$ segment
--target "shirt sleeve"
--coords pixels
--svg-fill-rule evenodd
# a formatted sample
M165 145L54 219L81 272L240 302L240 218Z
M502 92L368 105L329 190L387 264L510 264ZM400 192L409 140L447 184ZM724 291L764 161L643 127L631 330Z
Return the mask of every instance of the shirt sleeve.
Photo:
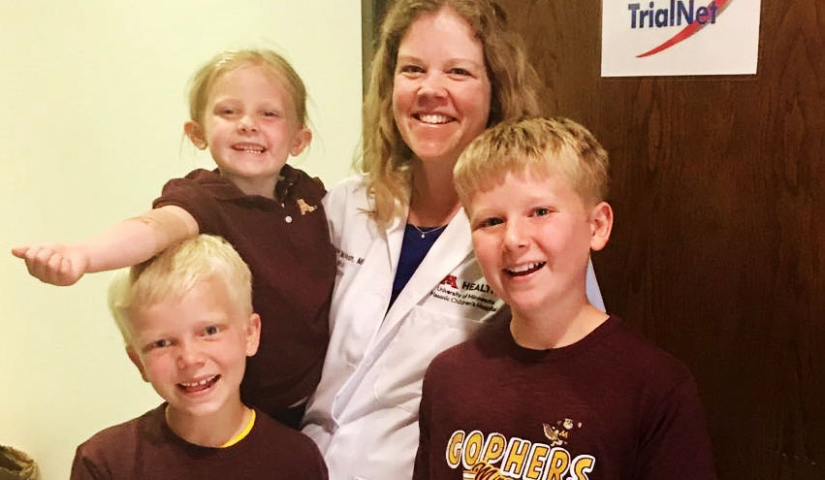
M319 473L318 478L322 480L329 480L328 471L328 470L323 458L319 454Z
M309 447L304 450L304 454L300 457L307 460L301 462L306 467L301 474L301 478L316 480L329 480L328 469L324 459L317 447L312 441L305 442L308 438L305 437L301 439Z
M100 468L96 463L93 458L86 454L81 445L77 450L71 469L70 480L109 480L112 476L105 473L105 469Z
M164 185L161 196L153 201L152 208L159 208L165 206L176 206L185 210L194 218L198 225L200 233L215 233L219 219L216 214L220 209L215 198L202 186L196 181L187 177L170 180Z
M711 452L710 442L705 423L703 410L694 381L690 376L678 384L663 399L655 410L640 443L635 478L641 480L669 479L674 480L716 480L716 475Z

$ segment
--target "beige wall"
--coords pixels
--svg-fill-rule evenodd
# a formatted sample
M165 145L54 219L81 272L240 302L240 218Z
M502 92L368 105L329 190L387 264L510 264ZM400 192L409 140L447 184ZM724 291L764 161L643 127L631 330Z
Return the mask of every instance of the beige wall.
M0 444L13 445L30 453L40 463L46 480L67 478L75 446L100 429L135 416L160 403L150 385L143 383L123 352L121 341L104 305L109 272L87 276L74 287L60 288L41 284L27 275L23 263L7 253L12 246L35 241L73 241L95 233L117 220L146 210L166 179L182 175L197 166L209 166L212 159L195 151L181 136L186 113L185 84L196 67L222 48L255 46L274 48L286 56L305 80L311 96L310 110L315 136L311 150L293 163L332 184L346 175L359 138L361 81L360 4L338 0L203 1L187 0L104 1L64 2L36 0L4 3L0 8L0 161L0 216L3 220L0 243L4 252L0 257Z

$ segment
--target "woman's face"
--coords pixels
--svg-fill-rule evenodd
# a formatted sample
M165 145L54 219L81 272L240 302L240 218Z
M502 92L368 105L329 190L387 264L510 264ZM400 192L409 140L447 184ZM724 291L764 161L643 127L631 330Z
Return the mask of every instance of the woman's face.
M424 162L445 162L454 163L467 145L486 128L490 108L491 88L487 75L482 45L467 22L450 8L442 8L438 12L421 14L409 28L400 42L393 86L393 110L395 122L402 137L418 159Z

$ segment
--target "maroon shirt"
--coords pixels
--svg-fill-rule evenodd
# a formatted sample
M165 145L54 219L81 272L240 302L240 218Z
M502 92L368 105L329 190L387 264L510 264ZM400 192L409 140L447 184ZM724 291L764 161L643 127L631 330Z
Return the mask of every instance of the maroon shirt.
M321 200L325 193L322 184L305 173L285 165L276 188L276 200L245 194L216 171L195 170L184 178L171 180L164 186L162 196L152 203L155 208L173 204L184 209L194 217L201 233L220 235L230 242L249 266L253 277L253 307L262 318L261 345L256 355L249 358L241 390L244 402L288 423L283 414L284 408L310 395L319 381L329 337L328 326L329 304L335 277L335 252L329 241L328 227Z
M625 328L619 319L612 317L582 340L570 346L542 351L521 348L511 337L508 321L490 328L476 339L447 350L434 359L425 375L420 413L420 444L415 465L414 480L532 478L630 480L707 480L716 479L702 409L695 385L688 369L672 356L652 346ZM511 476L496 476L507 471Z
M72 468L70 480L182 480L187 479L210 480L296 479L327 480L327 468L315 444L307 437L277 422L259 411L253 429L243 440L228 448L209 448L191 444L178 437L166 424L164 416L165 404L131 421L103 430L78 447Z

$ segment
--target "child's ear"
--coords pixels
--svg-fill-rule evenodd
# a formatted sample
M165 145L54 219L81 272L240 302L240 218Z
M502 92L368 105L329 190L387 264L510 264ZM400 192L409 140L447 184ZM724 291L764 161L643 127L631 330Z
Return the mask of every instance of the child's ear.
M185 134L196 147L202 150L206 148L207 144L204 133L203 129L197 122L191 121L187 121L184 126L184 130Z
M145 370L141 361L138 355L131 346L126 346L126 352L129 358L139 371L143 380L147 382L149 381L145 374Z
M595 206L591 211L589 221L591 229L591 241L590 248L594 251L598 251L604 248L608 241L612 230L613 220L613 212L611 206L606 202L602 201Z
M261 323L260 316L256 313L252 313L249 318L246 324L246 355L250 357L255 355L258 349L260 337Z
M310 129L303 124L293 137L293 144L290 150L290 155L295 156L299 155L310 143L312 139L312 133Z

